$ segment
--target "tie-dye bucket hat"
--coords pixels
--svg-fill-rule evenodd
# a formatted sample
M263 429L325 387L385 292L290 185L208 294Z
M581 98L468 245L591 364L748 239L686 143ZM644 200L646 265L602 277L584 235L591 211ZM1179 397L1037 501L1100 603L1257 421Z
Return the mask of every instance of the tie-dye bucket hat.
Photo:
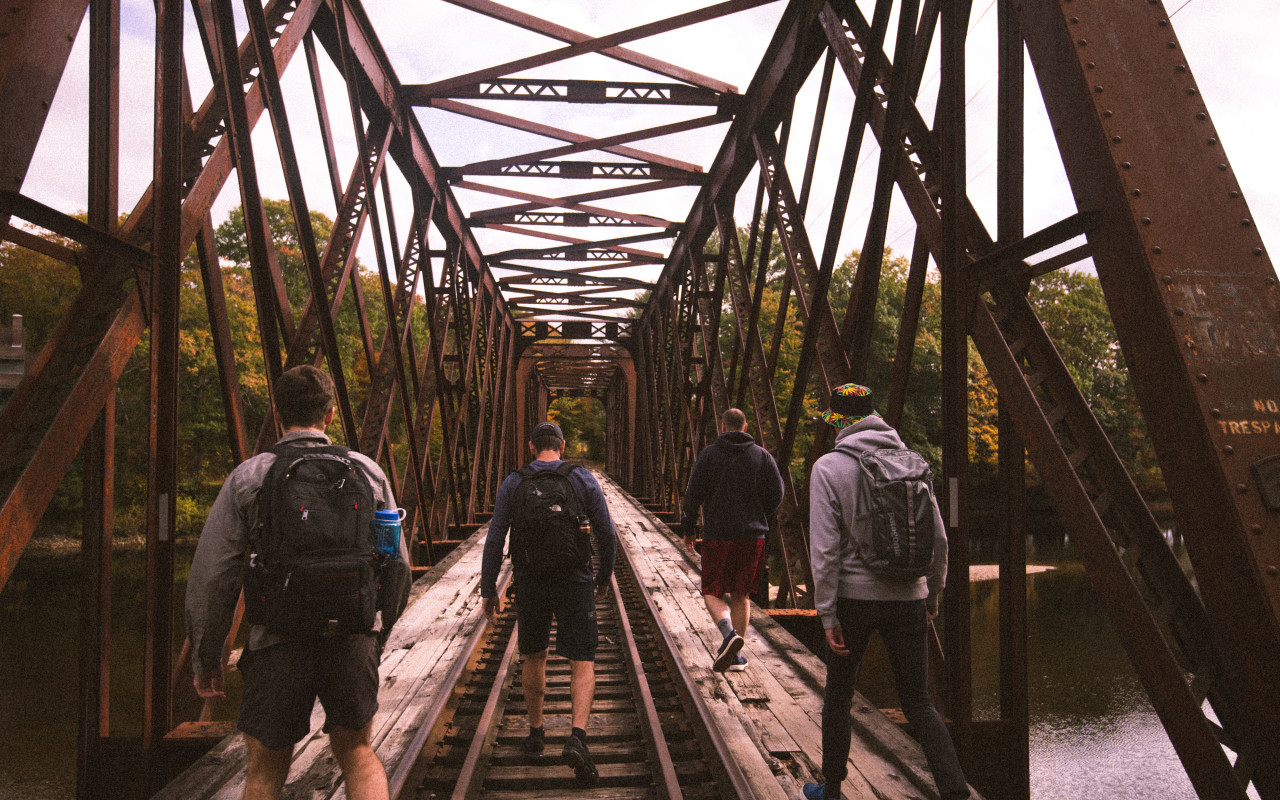
M838 429L842 429L858 422L874 412L871 389L855 383L847 383L832 390L829 406L820 416L823 421Z

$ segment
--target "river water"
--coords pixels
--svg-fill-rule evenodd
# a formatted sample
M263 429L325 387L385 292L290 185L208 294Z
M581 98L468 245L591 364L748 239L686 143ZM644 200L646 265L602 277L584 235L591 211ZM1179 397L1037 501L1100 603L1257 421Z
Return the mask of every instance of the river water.
M1194 792L1069 543L1052 537L1029 540L1029 561L1053 568L1028 577L1030 719L1031 723L1031 793L1033 800L1195 800ZM23 559L0 596L0 793L5 800L57 800L74 797L79 589L79 556L35 556ZM141 731L141 631L143 627L143 555L137 549L117 554L113 568L113 667L111 693L111 735L138 736ZM972 601L975 717L998 717L998 617L996 582L973 583ZM861 685L872 701L887 707L897 705L882 659L871 650Z

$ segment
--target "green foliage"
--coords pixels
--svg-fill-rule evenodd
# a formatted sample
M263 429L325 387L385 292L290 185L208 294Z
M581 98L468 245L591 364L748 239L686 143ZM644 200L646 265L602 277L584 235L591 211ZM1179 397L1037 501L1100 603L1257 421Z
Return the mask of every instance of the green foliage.
M12 314L22 314L27 353L38 353L80 290L80 277L75 267L7 241L0 243L0 325L9 326Z
M1149 498L1163 498L1165 491L1098 280L1094 275L1060 271L1039 279L1030 291L1031 300L1097 417L1139 485ZM939 275L931 271L925 284L906 395L898 428L907 445L921 452L937 470L941 464L942 421L941 330L941 293ZM761 298L758 326L767 361L775 363L772 389L784 429L803 337L793 290L781 326L778 322L787 262L776 242L766 268L766 281ZM909 266L907 258L885 251L865 382L879 394L878 409L885 411L903 310ZM989 485L995 475L997 455L997 393L984 364L971 346L969 361L970 391L968 401L971 478L975 486ZM795 479L803 480L817 423L812 422L827 404L815 370L811 370L789 466ZM859 256L855 251L835 268L828 293L836 321L844 319ZM727 301L721 312L720 343L728 365L736 334L732 305ZM744 409L755 424L750 392L744 396ZM748 231L739 230L740 245L745 256Z
M594 398L562 397L553 402L549 409L548 418L560 425L566 438L565 458L600 463L605 462L606 432L606 419L603 404Z

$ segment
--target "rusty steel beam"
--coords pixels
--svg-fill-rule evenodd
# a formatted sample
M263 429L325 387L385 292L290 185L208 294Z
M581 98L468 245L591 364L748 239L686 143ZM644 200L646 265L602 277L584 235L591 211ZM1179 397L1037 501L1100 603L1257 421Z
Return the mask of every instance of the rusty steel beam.
M606 36L595 38L503 6L490 0L447 0L452 3L547 36L571 43L569 47L455 78L437 85L443 88L497 77L589 53L597 53L685 83L722 93L735 93L735 87L717 80L630 50L620 45L765 4L775 0L732 0Z
M184 71L182 47L183 3L179 0L164 0L157 4L156 37L156 106L154 158L155 216L152 245L155 256L149 296L150 314L150 395L147 512L146 630L144 652L142 744L145 758L154 752L159 741L172 727L172 696L170 682L173 643L174 549L177 497L179 299L183 256L181 218L181 175L184 116L183 91ZM159 776L152 774L147 783L154 787Z
M1104 222L1088 235L1094 260L1210 619L1215 643L1226 661L1226 683L1250 699L1240 738L1256 746L1254 785L1263 797L1280 796L1280 719L1265 710L1280 707L1280 530L1276 513L1273 441L1251 432L1277 420L1267 403L1280 396L1280 355L1274 322L1280 315L1276 276L1161 3L1133 6L1115 4L1086 11L1023 7L1020 21L1052 123L1071 125L1057 137L1065 168L1081 210L1101 210ZM1201 780L1183 759L1202 797Z

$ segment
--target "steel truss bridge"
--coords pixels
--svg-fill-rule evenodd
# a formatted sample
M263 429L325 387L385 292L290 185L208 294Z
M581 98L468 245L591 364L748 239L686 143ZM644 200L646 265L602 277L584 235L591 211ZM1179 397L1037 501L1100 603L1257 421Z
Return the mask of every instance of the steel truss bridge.
M937 481L952 544L952 589L946 593L944 705L967 763L1002 763L1001 796L1027 796L1027 704L1023 492L1027 457L1043 480L1200 798L1280 798L1280 438L1250 432L1280 429L1280 294L1275 273L1160 0L998 0L998 186L994 230L977 211L966 184L966 36L973 4L938 0L730 0L604 35L589 35L488 0L421 4L424 18L440 7L534 38L530 56L487 47L480 68L423 84L402 83L371 17L359 0L155 1L155 65L123 63L120 0L12 0L0 26L0 230L6 241L75 266L83 288L0 415L0 587L7 581L73 460L83 459L84 631L109 630L115 390L134 346L151 336L144 763L154 763L175 727L174 599L180 262L195 246L232 453L237 463L272 443L277 431L245 410L211 210L225 187L242 205L258 332L268 383L294 364L325 364L337 383L342 439L384 464L396 483L421 569L485 516L501 478L523 458L523 435L556 396L595 396L607 410L607 471L635 496L675 512L695 453L714 437L717 414L735 404L751 408L752 430L781 463L814 458L830 439L802 415L804 398L866 377L891 211L909 216L915 237L884 416L901 417L929 263L941 273L942 470ZM1195 573L1186 576L1026 295L1038 276L1090 261L1098 274ZM74 216L36 201L26 178L77 36L89 38L87 216ZM973 720L968 585L970 511L994 503L1000 520L1000 720ZM688 29L711 41L738 15L765 11L774 30L745 89L646 54L647 40ZM1038 82L1076 207L1046 228L1024 230L1024 83ZM998 498L974 497L967 482L970 347L989 369L1001 402ZM122 83L155 81L153 179L132 208L120 209ZM811 606L804 481L787 475L787 499L769 545L783 567L777 607ZM81 652L81 776L93 769L108 729L106 636L85 634ZM264 208L264 174L277 168L294 214L309 295L290 303ZM779 245L785 261L782 320L804 331L792 386L776 391L778 329L759 324L766 268ZM386 335L373 342L361 282L351 279L358 251L379 277ZM828 302L836 260L851 249L860 252L847 306ZM364 349L342 353L334 322L341 307L357 308ZM308 212L318 204L334 210L332 234L321 245ZM926 66L941 76L936 99L919 100ZM839 249L851 219L861 230ZM405 430L392 446L393 412Z

